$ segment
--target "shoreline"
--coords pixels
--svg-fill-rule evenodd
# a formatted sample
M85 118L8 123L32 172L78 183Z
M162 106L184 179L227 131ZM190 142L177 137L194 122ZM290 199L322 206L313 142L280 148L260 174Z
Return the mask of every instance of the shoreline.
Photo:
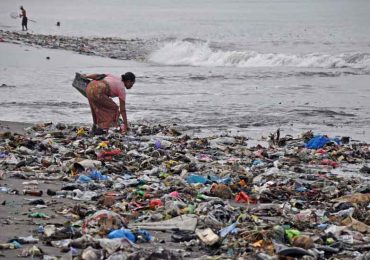
M77 37L58 35L48 35L28 33L13 31L0 30L0 43L3 42L15 44L24 44L27 46L36 46L49 49L57 49L71 51L83 55L103 57L121 60L134 60L143 61L148 53L147 47L152 43L137 39L125 39L109 37L104 37L100 38L94 37L90 38L82 37Z
M93 38L97 41L87 41L92 47L94 52L88 53L80 52L79 47L82 47L75 42L78 37L71 37L31 34L4 31L0 30L0 39L4 35L3 39L4 51L10 50L11 55L19 55L19 59L23 62L28 58L27 62L32 66L35 62L42 70L48 66L63 66L64 61L63 50L74 56L72 60L77 64L77 61L84 60L78 67L66 76L70 77L81 68L87 68L87 64L94 63L94 59L102 59L103 66L112 66L117 72L117 68L126 65L121 63L131 63L135 66L136 61L122 61L125 59L144 59L144 53L141 58L134 53L131 57L129 48L117 58L114 58L115 52L121 52L121 44L116 44L116 41L134 45L133 47L138 53L145 48L145 42L110 38ZM302 114L306 115L312 112L311 118L307 125L301 120L297 120L294 116L286 121L283 117L277 116L275 121L269 126L268 118L262 118L262 125L259 124L259 118L254 119L254 113L249 116L253 119L244 126L244 122L239 123L235 120L230 125L217 125L217 121L210 122L211 127L203 126L194 128L192 122L184 122L195 131L202 130L208 130L214 134L231 131L236 134L241 133L246 136L255 139L265 136L279 128L285 133L296 134L305 131L312 130L317 133L335 136L349 136L358 140L366 141L370 141L370 134L360 119L355 118L361 116L357 107L354 112L341 113L342 108L333 107L335 108L328 107L328 114L325 113L325 107L321 110L310 107L306 108L307 112L303 106L302 112L299 112L299 106L285 113L291 114ZM67 121L65 115L63 119L55 118L47 118L45 121L78 123L79 120ZM51 60L42 61L39 57L44 56L51 57ZM79 112L88 110L87 105L85 108L78 106ZM15 60L12 65L16 69L19 61ZM161 121L165 116L163 113L158 112ZM26 120L28 123L28 118L14 118L14 120ZM1 119L12 121L12 117L4 117ZM69 95L79 102L71 91ZM0 84L16 84L5 81ZM26 55L19 51L27 49ZM315 119L315 117L322 118L322 122ZM87 120L90 120L90 115L86 115ZM102 42L101 39L105 39L108 42ZM357 128L356 123L362 124ZM148 86L151 84L146 82L144 83ZM17 41L19 36L22 41ZM256 87L256 94L259 91ZM37 59L34 63L32 59ZM61 52L55 54L52 52ZM170 101L168 105L172 105ZM29 121L37 120L37 118ZM271 119L274 120L274 115ZM88 38L81 38L86 40ZM277 102L278 98L274 101Z
M0 256L7 260L25 257L51 260L64 259L185 259L251 259L270 260L303 258L307 260L336 259L370 259L370 131L369 102L370 60L363 30L359 26L366 26L367 15L347 16L354 26L343 27L342 11L347 9L333 2L316 12L317 3L305 5L303 9L297 9L295 3L286 3L266 13L266 3L242 3L217 2L211 5L198 2L158 3L151 7L149 3L85 3L76 3L72 6L60 1L53 2L53 11L41 1L35 1L26 12L38 22L30 25L29 31L19 31L19 19L9 20L8 13L16 7L12 1L5 0L2 22L12 27L0 26L0 108L0 241ZM102 135L94 135L92 129L93 122L88 100L71 86L75 73L108 73L119 75L131 70L137 77L137 87L127 93L126 107L130 129L126 134L113 127ZM63 27L54 27L55 19L62 21Z
M0 120L0 134L6 133L6 132L22 134L22 135L26 133L25 128L30 127L35 124L31 123L21 122L8 121Z

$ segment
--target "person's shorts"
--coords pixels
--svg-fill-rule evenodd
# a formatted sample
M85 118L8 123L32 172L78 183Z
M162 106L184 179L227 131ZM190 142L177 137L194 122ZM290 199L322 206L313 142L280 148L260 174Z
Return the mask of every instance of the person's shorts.
M22 20L22 26L27 26L28 19L26 18L28 17L23 17Z

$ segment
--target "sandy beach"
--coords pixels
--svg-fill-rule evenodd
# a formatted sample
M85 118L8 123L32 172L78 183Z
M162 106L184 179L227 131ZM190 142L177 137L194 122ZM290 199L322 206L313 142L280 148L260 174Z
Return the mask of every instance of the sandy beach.
M367 2L336 1L231 1L217 0L211 2L161 0L154 5L148 1L121 4L115 1L80 1L71 7L63 1L55 0L52 11L42 0L34 0L26 7L32 20L27 32L19 31L19 19L8 16L17 8L11 0L4 0L0 16L0 226L0 257L55 260L89 259L169 259L305 259L309 260L338 259L368 260L370 256L370 104L369 100L370 62ZM130 70L137 75L135 87L127 91L126 106L131 129L126 135L113 128L103 135L93 135L91 130L92 119L88 100L71 86L75 73L110 73L118 76Z
M33 124L28 123L16 122L4 121L0 121L0 133L3 133L7 132L23 134L25 133L25 131L24 129L32 125Z
M226 230L233 230L238 224L241 234L256 228L262 235L267 226L278 227L282 221L291 221L288 230L295 230L296 234L312 234L295 236L308 240L309 246L289 242L300 247L287 247L268 237L264 251L272 255L287 255L304 254L317 260L321 250L329 255L340 251L321 242L325 234L313 227L322 221L307 219L317 209L333 216L343 214L341 218L329 220L332 225L342 223L345 232L359 236L357 242L352 245L359 255L366 256L368 247L366 234L370 231L368 213L370 198L368 191L370 150L368 144L346 139L331 141L317 151L305 148L303 141L314 137L309 131L300 137L282 136L277 133L268 140L254 145L255 140L248 140L241 136L213 136L205 138L190 137L172 126L151 125L132 125L132 131L125 135L112 131L106 136L94 136L89 133L89 126L43 123L34 125L2 121L0 134L1 150L0 168L1 204L1 226L4 231L0 234L1 247L5 250L9 246L18 248L0 251L8 260L19 256L46 256L50 259L70 259L74 256L81 256L85 259L95 259L102 254L106 258L113 253L109 248L123 243L103 238L115 231L117 217L124 219L124 225L134 232L143 232L135 226L149 229L144 237L137 235L136 244L115 252L116 257L136 257L140 255L149 259L155 255L162 259L200 259L217 254L227 258L226 250L231 244L234 248L233 254L249 259L261 255L251 246L248 251L234 243L243 241L256 242L255 238L228 235L229 239L220 239L224 231L212 233L226 225ZM175 221L176 217L190 218L192 228ZM286 214L278 209L289 201L293 205ZM177 226L168 228L168 224L159 224L164 221L174 220ZM347 235L338 235L332 237L340 244ZM201 232L211 233L215 240L203 236ZM296 197L306 206L297 206ZM351 226L347 221L357 221L357 226ZM245 215L246 221L235 221ZM351 251L342 250L343 254L350 255ZM101 221L93 222L98 215ZM267 237L276 235L267 232ZM257 223L250 220L259 218ZM349 209L351 218L346 214ZM273 245L278 247L271 251Z

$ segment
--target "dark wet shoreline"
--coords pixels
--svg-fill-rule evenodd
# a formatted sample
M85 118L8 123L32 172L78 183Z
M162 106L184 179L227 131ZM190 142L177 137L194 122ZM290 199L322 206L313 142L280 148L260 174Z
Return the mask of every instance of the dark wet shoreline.
M147 48L150 43L139 39L125 39L109 37L99 38L94 37L90 38L54 35L47 35L18 32L0 30L0 42L6 42L16 44L24 44L30 46L36 46L44 48L67 50L86 55L91 55L123 60L144 60L148 52Z

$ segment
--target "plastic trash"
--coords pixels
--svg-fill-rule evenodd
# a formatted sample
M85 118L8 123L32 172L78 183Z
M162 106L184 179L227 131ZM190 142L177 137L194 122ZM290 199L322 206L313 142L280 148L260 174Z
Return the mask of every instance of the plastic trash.
M9 189L10 188L4 187L0 187L0 193L8 193Z
M238 230L236 227L238 223L236 222L220 230L219 233L222 238L227 236L230 233L235 234L239 231Z
M154 208L159 207L163 206L162 201L159 199L152 199L149 204L149 205L151 209L156 209Z
M190 184L204 184L208 182L208 179L203 176L192 174L187 177L187 182Z
M89 177L94 180L97 181L104 181L109 179L109 176L104 175L100 174L102 173L96 170L92 171L91 171L88 177Z
M198 221L196 216L191 214L187 214L189 215L183 215L167 220L156 222L139 223L135 223L129 224L129 228L137 228L151 230L163 230L161 231L170 230L177 230L190 231L194 231L196 227Z
M85 234L89 233L90 234L94 234L99 232L104 233L109 233L109 231L118 229L125 226L124 221L124 219L118 214L112 211L106 210L99 210L85 219L83 223L82 229L82 233Z
M302 233L298 230L294 229L286 229L285 232L286 235L289 240L290 241L291 241L293 237L298 236Z
M254 203L253 199L248 195L244 192L239 192L235 197L235 201L241 203Z
M158 150L162 148L161 143L161 141L160 140L156 140L155 143L154 147L155 147L156 150Z
M151 234L148 231L140 229L135 232L135 234L138 242L139 241L146 242L150 242L154 240L154 239Z
M6 243L0 244L0 248L1 250L6 249L17 249L22 247L23 246L19 244L19 243L15 241L11 243Z
M17 237L13 239L12 239L8 242L13 242L15 241L21 244L32 244L40 242L38 238L34 238L31 234L30 236L24 237Z
M136 242L136 238L134 234L128 229L117 229L119 230L114 230L110 232L107 236L109 239L120 238L124 238L128 239L133 242L135 243Z
M114 150L106 151L101 151L101 152L97 154L97 158L100 160L112 160L113 158L113 156L119 155L123 152L119 149L112 149Z
M306 143L306 147L310 149L317 149L322 148L327 144L331 142L335 142L336 144L340 144L340 140L337 138L333 139L326 137L328 136L322 135L319 135L315 136Z
M214 233L211 228L207 228L203 230L199 229L196 229L195 232L199 239L207 245L211 246L218 242L219 240L219 236Z
M29 217L34 218L41 218L48 219L50 218L47 214L38 212L34 212L36 213L31 213L30 212Z
M77 178L77 182L82 183L89 183L93 181L92 178L91 178L88 176L84 175L81 175Z

